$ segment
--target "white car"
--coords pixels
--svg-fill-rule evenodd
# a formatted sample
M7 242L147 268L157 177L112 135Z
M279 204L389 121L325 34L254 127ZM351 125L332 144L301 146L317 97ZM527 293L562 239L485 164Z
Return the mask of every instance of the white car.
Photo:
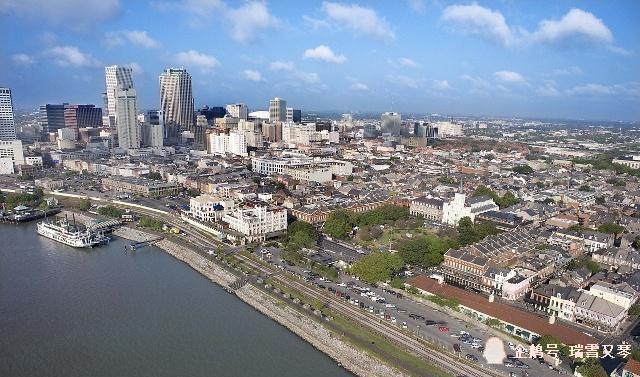
M336 284L341 287L346 287L346 284L341 282L341 283Z
M481 344L477 343L472 343L471 346L471 348L477 349L481 347Z

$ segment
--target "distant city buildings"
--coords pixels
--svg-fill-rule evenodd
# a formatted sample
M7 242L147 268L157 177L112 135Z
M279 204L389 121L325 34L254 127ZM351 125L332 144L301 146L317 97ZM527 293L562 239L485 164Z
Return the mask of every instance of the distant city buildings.
M396 112L384 112L381 117L381 132L384 134L388 134L392 136L399 136L401 131L402 122L401 121L401 115Z
M105 67L106 91L106 110L104 115L107 115L109 121L108 126L113 129L117 124L117 112L116 108L117 104L117 90L120 88L133 88L132 68L114 65Z
M286 107L286 102L284 99L275 97L277 98L270 100L269 107L269 121L274 122L278 122L278 121L282 122L286 121L287 112Z
M228 104L226 107L226 113L236 118L247 120L248 118L248 108L246 104L242 103L237 103L233 104Z
M142 144L146 147L162 147L164 138L164 118L161 110L149 110L144 115L144 121L142 125Z
M65 127L65 104L46 104L39 107L39 120L41 127L41 138L44 142L48 140L50 134L57 133L57 130Z
M287 107L289 108L286 108L286 121L289 122L297 123L301 122L302 118L302 114L301 110Z
M193 131L195 126L194 117L194 102L192 90L192 80L190 74L184 69L168 68L159 76L160 90L160 107L164 115L164 125L167 129L167 134L171 139L176 139L183 130Z
M102 127L102 109L89 104L85 105L78 105L73 104L64 106L64 124L65 128L72 128L76 130L83 128L95 128Z
M0 87L0 140L12 140L16 139L16 132L15 121L14 117L12 96L11 89L4 87Z
M140 148L141 144L140 135L137 119L137 99L136 90L130 87L128 88L118 88L116 91L116 112L118 139L118 147L125 149L135 149Z
M247 145L245 133L243 131L233 130L229 134L221 133L213 133L209 134L209 138L208 153L215 154L224 155L228 153L238 156L247 156Z

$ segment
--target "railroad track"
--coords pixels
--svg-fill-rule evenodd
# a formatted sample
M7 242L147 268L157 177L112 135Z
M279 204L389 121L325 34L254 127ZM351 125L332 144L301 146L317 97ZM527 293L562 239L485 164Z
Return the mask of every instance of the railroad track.
M450 371L460 374L476 377L495 377L501 375L492 371L488 371L478 366L474 367L466 364L444 352L438 352L421 344L421 343L394 326L384 322L380 323L377 318L350 305L323 290L313 288L295 280L279 275L274 274L274 271L242 255L235 255L241 259L252 267L262 272L283 284L297 290L310 297L317 298L321 298L323 302L327 303L329 307L347 318L355 319L359 323L378 333L396 343L405 347L420 357L446 371Z

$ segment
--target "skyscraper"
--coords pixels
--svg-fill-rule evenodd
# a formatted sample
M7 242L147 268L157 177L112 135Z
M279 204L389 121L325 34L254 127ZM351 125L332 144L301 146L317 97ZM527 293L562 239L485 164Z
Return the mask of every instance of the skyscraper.
M144 146L151 147L162 147L163 145L164 132L163 117L162 111L158 110L148 110L144 115L144 123L141 130L143 130L141 139Z
M116 93L116 113L118 137L118 144L120 148L129 149L135 149L140 148L140 137L137 122L137 106L136 102L137 98L135 89L131 88L117 88Z
M46 141L51 133L57 133L57 130L65 127L65 119L64 115L66 102L65 104L47 104L40 106L39 119L42 130L41 131L41 140Z
M95 105L74 105L66 105L64 108L64 125L68 128L73 128L77 131L81 128L97 128L102 126L102 108L96 108Z
M4 87L0 87L0 140L16 140L16 131L13 108L12 100L12 96L11 89Z
M384 134L389 134L393 136L399 136L401 128L401 114L394 112L384 112L381 117L381 132Z
M161 109L164 113L164 124L168 129L168 134L174 138L182 131L186 130L193 131L194 127L194 101L192 91L192 82L191 77L184 68L179 69L171 68L166 70L159 76Z
M286 121L286 101L283 99L277 97L270 101L269 108L269 119L271 122L282 121L282 122Z
M106 89L106 104L105 115L108 116L109 122L108 126L114 128L117 124L117 114L118 112L116 108L116 93L119 87L124 89L133 88L132 68L114 65L105 67Z
M226 112L232 116L237 118L246 120L248 116L248 108L246 104L242 103L236 103L234 104L230 104L226 105Z
M286 121L288 122L292 122L297 123L301 122L302 117L301 116L301 110L292 108L286 108Z

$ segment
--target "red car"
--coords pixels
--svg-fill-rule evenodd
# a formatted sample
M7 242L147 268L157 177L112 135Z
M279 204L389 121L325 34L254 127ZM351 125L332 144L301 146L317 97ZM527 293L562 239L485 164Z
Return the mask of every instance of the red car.
M447 327L441 326L437 329L439 329L439 331L445 333L445 332L449 332L449 328Z

